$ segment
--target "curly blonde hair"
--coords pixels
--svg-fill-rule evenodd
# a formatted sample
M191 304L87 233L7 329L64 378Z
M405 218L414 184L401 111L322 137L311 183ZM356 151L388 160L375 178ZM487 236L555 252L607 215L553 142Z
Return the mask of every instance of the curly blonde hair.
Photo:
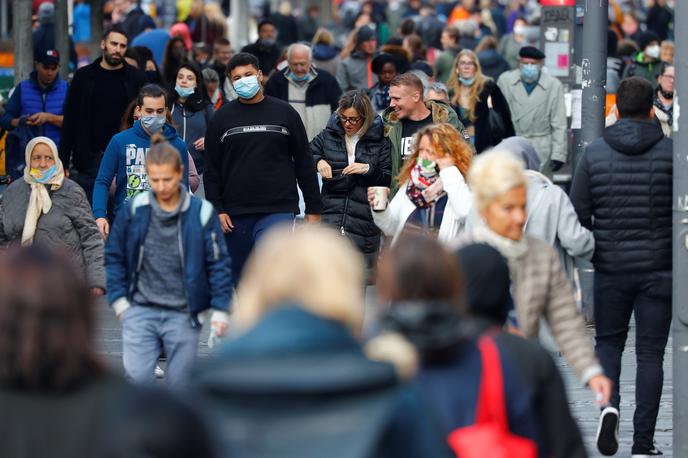
M438 157L449 155L453 158L455 164L464 178L466 178L473 159L473 151L471 147L455 127L448 123L440 123L424 127L417 132L414 136L414 144L412 154L405 162L397 178L398 185L400 185L408 180L412 169L415 165L420 152L419 146L420 140L423 136L428 136L435 152Z

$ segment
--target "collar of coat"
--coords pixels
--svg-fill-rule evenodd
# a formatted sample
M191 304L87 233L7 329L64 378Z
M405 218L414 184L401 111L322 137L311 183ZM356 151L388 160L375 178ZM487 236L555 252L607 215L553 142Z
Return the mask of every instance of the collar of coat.
M425 104L432 114L432 123L443 123L449 121L449 114L448 105L443 102L433 101L426 101ZM382 116L385 123L384 136L389 137L391 130L401 121L391 107L388 108L389 112L385 111Z

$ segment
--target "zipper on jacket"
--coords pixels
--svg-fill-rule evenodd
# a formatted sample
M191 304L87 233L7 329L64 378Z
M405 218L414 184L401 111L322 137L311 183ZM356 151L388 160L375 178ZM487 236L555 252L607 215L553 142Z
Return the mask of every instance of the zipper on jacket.
M349 201L349 197L347 196L345 201L345 205L344 209L340 226L341 235L346 235L344 227L345 222L348 208Z
M185 281L186 277L185 270L183 243L181 213L178 216L177 224L178 228L178 242L180 257L182 272L182 284L184 288L184 293L187 300L187 305L189 317L189 322L191 327L195 329L200 327L196 319L194 319L188 288Z

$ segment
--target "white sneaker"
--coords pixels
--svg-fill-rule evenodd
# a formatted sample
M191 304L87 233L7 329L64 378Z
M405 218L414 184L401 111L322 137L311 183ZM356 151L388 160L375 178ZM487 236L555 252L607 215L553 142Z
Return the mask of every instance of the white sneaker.
M159 379L164 378L165 373L163 369L158 365L157 364L154 370L155 377Z
M652 448L652 449L646 452L642 453L635 453L631 454L632 458L650 458L659 456L663 456L663 453L655 447Z
M609 456L615 455L618 450L619 442L619 410L613 407L607 407L601 412L596 438L597 448L602 455Z

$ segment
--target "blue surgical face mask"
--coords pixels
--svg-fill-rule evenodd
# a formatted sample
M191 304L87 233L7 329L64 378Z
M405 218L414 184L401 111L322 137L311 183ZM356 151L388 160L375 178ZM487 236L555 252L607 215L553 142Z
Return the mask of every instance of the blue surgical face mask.
M39 183L43 184L48 182L54 175L57 171L57 167L58 166L54 165L44 171L39 170L34 168L30 169L29 174Z
M466 78L459 77L459 80L462 85L467 86L472 86L475 80L475 77L466 79Z
M520 69L521 75L521 79L526 83L534 83L539 79L540 75L540 69L538 65L529 63L527 64L521 64Z
M309 72L303 75L304 76L299 76L290 70L287 72L287 76L291 79L296 82L303 82L308 80L310 76Z
M151 133L157 133L162 129L165 124L166 120L165 116L151 115L145 115L141 117L141 123L146 130Z
M175 86L175 91L177 92L180 97L187 98L192 95L195 91L195 87L185 88L182 87L178 85Z
M257 94L260 89L260 84L256 75L250 75L233 82L233 86L237 94L240 98L248 100L253 98Z

